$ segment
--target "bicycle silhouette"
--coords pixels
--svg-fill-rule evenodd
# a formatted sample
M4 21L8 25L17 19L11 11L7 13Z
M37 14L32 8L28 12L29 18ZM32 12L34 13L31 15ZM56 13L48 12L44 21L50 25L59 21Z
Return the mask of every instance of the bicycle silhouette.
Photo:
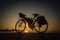
M48 27L48 23L44 16L40 16L39 14L31 14L35 17L32 18L26 17L26 15L22 13L19 13L19 16L20 18L15 25L15 29L17 33L21 33L25 30L26 26L27 22L28 23L28 27L33 30L34 30L39 33L43 33L47 31ZM41 32L41 28L45 27L43 28L46 28L42 31Z

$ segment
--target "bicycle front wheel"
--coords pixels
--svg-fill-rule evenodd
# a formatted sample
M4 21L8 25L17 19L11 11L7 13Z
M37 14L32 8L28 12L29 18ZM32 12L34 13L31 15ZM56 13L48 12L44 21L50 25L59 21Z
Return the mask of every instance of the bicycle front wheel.
M26 24L23 20L18 20L15 26L15 29L17 33L21 33L25 30Z
M38 21L35 21L34 26L35 31L37 31L39 33L45 33L46 32L48 28L48 24L40 25L39 25Z

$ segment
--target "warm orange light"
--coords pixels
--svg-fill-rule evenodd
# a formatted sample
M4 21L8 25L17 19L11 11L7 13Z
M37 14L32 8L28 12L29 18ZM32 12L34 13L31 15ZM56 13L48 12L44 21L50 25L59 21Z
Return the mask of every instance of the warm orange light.
M28 31L24 31L27 33L28 33Z

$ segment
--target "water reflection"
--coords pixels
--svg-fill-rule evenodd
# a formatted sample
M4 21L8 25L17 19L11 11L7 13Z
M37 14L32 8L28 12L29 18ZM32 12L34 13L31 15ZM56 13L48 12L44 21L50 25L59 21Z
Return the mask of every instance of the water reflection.
M17 39L15 40L44 40L45 39L44 34L45 33L21 33L23 34L19 33L17 36Z

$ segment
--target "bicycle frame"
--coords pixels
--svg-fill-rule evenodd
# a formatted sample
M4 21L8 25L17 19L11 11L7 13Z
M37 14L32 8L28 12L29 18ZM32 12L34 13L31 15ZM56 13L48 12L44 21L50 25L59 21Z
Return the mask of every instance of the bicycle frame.
M23 28L23 29L20 31L23 32L25 30L27 24L26 23L28 23L28 27L33 30L34 29L35 31L40 32L40 29L42 27L42 25L46 25L46 26L43 26L47 28L44 31L41 31L41 32L46 32L48 28L48 24L47 21L44 16L41 16L39 14L31 14L35 17L32 18L27 17L24 14L20 13L19 16L21 19L18 20L17 23L15 24L15 30L16 30L16 32L18 32L19 33L19 30L18 29L20 27ZM21 20L25 25L23 27L21 25L24 25L22 24L20 25L19 22L21 23ZM37 26L35 26L35 24L37 22ZM38 27L38 29L36 27ZM18 27L18 28L17 28ZM24 28L23 28L24 27ZM39 30L38 30L39 29Z
M33 30L34 26L34 23L36 19L34 18L36 17L30 18L26 17L22 19L26 20L24 21L28 23L29 28Z
M32 14L34 16L33 18L29 18L25 16L25 17L22 18L25 20L25 22L27 22L28 23L28 27L33 30L35 21L38 21L40 27L39 28L41 27L42 23L39 23L40 20L39 20L39 14ZM41 16L43 20L44 18L43 16ZM45 24L47 24L46 22ZM36 18L36 19L35 19ZM40 18L41 19L41 18Z

